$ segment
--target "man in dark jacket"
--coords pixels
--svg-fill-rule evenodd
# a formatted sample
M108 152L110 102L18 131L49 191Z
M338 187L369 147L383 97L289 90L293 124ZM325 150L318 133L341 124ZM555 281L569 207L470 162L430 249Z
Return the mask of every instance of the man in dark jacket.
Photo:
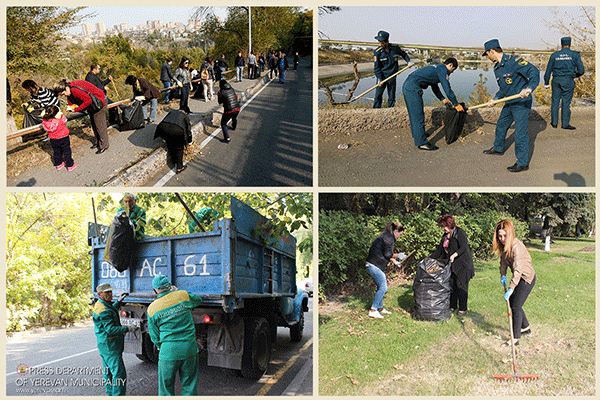
M243 57L241 52L239 52L238 55L235 60L236 74L236 82L241 82L242 80L243 69L245 65L245 58Z
M90 68L90 73L89 71L85 78L85 81L89 82L100 89L106 94L107 91L105 86L110 83L113 79L112 75L108 75L108 79L102 81L98 76L101 71L100 65L96 63L93 63ZM109 125L118 124L118 112L116 107L109 108ZM106 102L107 106L114 102L106 95ZM97 146L92 146L93 148Z
M221 58L215 61L215 66L216 68L214 69L215 75L215 82L217 82L223 79L223 73L228 70L228 64L225 58L225 54L222 54Z
M157 88L144 78L137 78L133 75L129 75L126 79L125 83L132 86L134 99L142 102L143 119L151 123L156 120L157 108L157 100L160 94ZM149 102L151 105L151 111L149 121L147 118L147 111L146 106Z
M231 130L235 130L237 125L237 119L240 109L240 105L237 94L228 82L222 80L220 83L220 89L218 93L218 100L219 104L223 104L224 109L221 122L221 126L224 136L224 140L228 143L231 141L228 133L228 128L227 124L230 119L232 122Z
M161 80L165 88L171 88L171 83L174 79L171 66L172 62L172 58L168 57L165 63L162 65L161 70L160 80ZM169 99L170 90L165 91L165 99L164 104L168 104L170 100Z

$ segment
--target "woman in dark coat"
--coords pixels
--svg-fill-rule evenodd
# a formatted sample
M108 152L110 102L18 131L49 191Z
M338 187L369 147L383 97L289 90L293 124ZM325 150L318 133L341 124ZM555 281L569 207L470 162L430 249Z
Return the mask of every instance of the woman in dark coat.
M458 307L457 315L463 315L467 313L468 290L469 281L474 275L474 269L473 260L466 232L457 226L453 217L449 215L444 215L436 221L443 228L444 233L437 248L429 257L441 260L450 260L451 264L451 279L450 277L451 288L450 307L452 312Z
M399 258L399 253L394 253L394 243L404 231L404 227L400 224L389 222L383 232L378 235L376 239L372 242L366 262L366 266L368 273L372 276L377 287L377 291L375 297L368 315L370 317L379 319L383 318L383 314L390 314L392 313L383 308L383 298L387 290L387 281L385 273L385 269L392 258Z

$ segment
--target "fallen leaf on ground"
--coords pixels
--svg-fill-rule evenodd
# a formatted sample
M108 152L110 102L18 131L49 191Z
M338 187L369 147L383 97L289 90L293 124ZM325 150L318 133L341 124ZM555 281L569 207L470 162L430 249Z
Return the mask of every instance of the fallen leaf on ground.
M392 367L398 370L399 370L403 369L404 365L402 364L398 365L399 364L397 364Z

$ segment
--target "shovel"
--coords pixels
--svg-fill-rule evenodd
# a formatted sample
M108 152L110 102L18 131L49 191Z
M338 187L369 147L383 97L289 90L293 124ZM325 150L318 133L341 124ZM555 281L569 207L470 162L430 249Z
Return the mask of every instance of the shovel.
M504 98L493 101L490 103L493 105L497 104L516 99L520 98L520 97L521 96L518 94L510 96ZM477 105L470 107L468 107L468 110L471 110L479 108L486 107L490 104L488 103L485 103Z
M352 103L368 93L374 89L380 84L378 82L378 84L372 87L366 91L354 98L349 101L339 102L334 102L333 105L340 105ZM389 80L393 78L403 72L409 68L411 68L408 66L393 74L387 78L380 82L381 83L387 82Z

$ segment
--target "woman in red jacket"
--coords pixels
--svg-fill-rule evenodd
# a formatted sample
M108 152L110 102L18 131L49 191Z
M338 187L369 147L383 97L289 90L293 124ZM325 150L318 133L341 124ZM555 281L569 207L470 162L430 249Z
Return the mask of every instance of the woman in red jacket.
M54 86L54 92L59 96L66 96L68 103L67 111L78 112L86 111L90 116L92 128L97 142L92 148L98 147L96 154L100 154L109 148L109 142L107 130L106 111L107 110L105 96L104 92L89 82L80 80L68 82L64 79Z

